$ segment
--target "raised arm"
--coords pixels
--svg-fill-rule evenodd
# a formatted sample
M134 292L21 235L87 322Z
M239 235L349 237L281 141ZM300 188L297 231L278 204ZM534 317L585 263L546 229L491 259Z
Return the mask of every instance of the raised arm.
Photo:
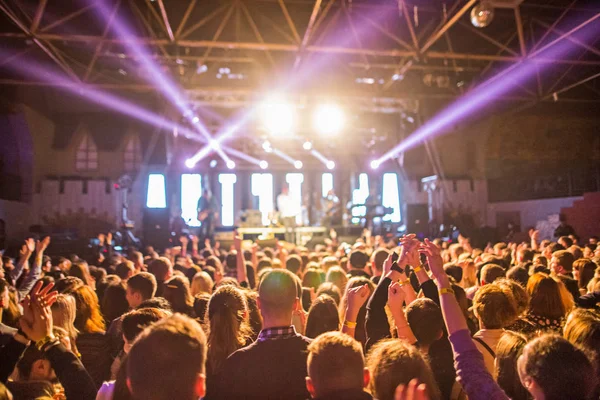
M455 367L459 381L470 398L483 398L497 400L509 399L486 369L482 356L471 339L466 320L451 288L449 279L443 269L443 261L438 247L426 239L419 250L426 255L431 272L436 280L440 296L440 303L445 323L447 328L454 353Z
M67 350L53 334L53 321L51 307L59 292L50 292L53 284L48 285L42 289L42 282L38 282L23 302L24 314L20 321L21 328L24 333L35 345L41 351L45 354L65 390L65 396L70 399L93 400L96 396L96 388L92 379L79 359L71 352Z
M357 320L360 309L364 305L368 298L369 290L368 286L366 284L358 287L349 288L346 295L347 303L343 323L340 331L354 337L357 324Z
M29 259L33 253L35 249L35 241L31 238L26 239L21 249L19 259L15 267L8 275L12 281L14 285L20 277L23 272L23 270L28 268L29 263Z
M405 301L407 305L411 303L407 299L407 291L409 290L415 293L410 284L402 284L395 282L388 287L388 304L395 322L398 337L405 340L411 344L415 344L417 341L407 321L403 308Z
M241 286L245 283L248 288L249 285L245 263L245 260L243 255L242 246L242 241L241 236L238 235L236 230L234 233L234 247L236 251L236 265L237 279Z
M50 243L50 237L48 236L41 240L36 243L36 253L33 264L30 269L28 274L21 284L18 289L20 298L24 298L31 290L34 286L36 281L40 278L41 274L41 269L43 260L43 256L45 251Z

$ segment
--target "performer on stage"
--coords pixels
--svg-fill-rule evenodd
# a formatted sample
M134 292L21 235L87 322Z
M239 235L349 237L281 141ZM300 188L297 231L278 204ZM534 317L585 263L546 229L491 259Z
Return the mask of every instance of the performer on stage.
M295 243L295 238L296 216L298 215L299 211L295 205L292 198L289 194L289 188L286 186L284 186L281 193L277 196L277 207L280 215L280 219L283 225L286 229L285 240L290 243Z
M335 225L341 225L342 216L340 200L335 193L333 189L330 189L323 201L324 205L323 210L324 208L323 223L322 221L323 226L331 228Z
M212 245L214 242L213 236L214 234L214 225L218 215L218 211L219 207L216 200L208 189L204 189L202 195L199 199L197 208L198 214L198 219L201 223L200 234L202 241L209 239Z

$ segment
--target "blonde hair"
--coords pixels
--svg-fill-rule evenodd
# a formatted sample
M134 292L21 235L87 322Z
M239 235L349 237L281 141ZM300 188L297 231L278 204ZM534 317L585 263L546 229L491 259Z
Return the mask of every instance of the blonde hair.
M205 293L208 294L212 294L214 284L213 280L208 273L204 271L200 271L194 275L191 285L191 292L192 296L196 296L196 295Z

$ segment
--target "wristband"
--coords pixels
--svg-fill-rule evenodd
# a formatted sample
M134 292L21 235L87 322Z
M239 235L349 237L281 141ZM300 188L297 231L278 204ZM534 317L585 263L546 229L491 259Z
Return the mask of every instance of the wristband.
M423 267L424 266L420 265L415 268L413 268L413 272L416 273L420 272L423 268Z
M35 343L35 347L39 350L41 351L43 347L49 343L56 341L58 340L53 336L51 336L49 335L40 340Z
M407 279L403 281L402 280L398 280L399 285L402 286L412 283L410 281L410 279Z
M441 288L440 287L439 292L440 295L445 294L450 294L454 295L455 293L453 289L451 288Z
M402 273L406 272L396 263L398 262L394 262L391 267L391 270L401 273Z
M348 328L353 329L355 329L358 323L345 320L343 325Z

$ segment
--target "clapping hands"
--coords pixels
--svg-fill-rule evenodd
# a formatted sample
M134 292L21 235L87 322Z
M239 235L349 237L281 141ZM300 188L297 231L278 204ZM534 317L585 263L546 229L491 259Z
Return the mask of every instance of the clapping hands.
M55 284L51 283L42 288L43 282L39 281L21 303L23 307L23 315L19 321L20 327L29 339L36 342L52 335L53 322L51 309L51 305L55 302L58 295L57 291L49 292Z

